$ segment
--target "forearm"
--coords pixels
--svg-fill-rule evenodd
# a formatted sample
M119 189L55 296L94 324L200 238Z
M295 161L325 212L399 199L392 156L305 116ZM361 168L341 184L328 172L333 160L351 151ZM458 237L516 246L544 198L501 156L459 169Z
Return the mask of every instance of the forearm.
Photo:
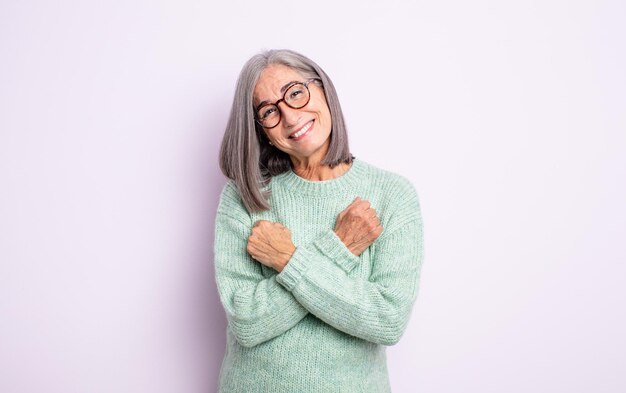
M288 290L277 283L275 276L261 281L255 286L240 288L233 292L232 301L226 309L229 322L232 330L238 340L243 346L252 347L281 335L296 325L308 314L308 310L301 305Z
M389 236L383 242L373 245L374 264L379 266L368 279L349 275L344 267L352 266L353 260L346 257L347 248L341 249L340 240L327 231L310 244L299 246L289 262L277 277L277 281L293 294L297 301L313 314L330 325L344 332L369 341L386 345L393 345L399 340L403 333L410 317L412 306L417 295L422 256L421 221L415 220L406 225L403 230Z
M216 218L215 249L215 270L218 293L232 331L242 346L251 347L257 345L280 335L294 326L309 313L283 286L277 283L275 275L268 278L264 276L260 263L254 260L246 251L246 240L250 230L250 226L224 214L219 214Z

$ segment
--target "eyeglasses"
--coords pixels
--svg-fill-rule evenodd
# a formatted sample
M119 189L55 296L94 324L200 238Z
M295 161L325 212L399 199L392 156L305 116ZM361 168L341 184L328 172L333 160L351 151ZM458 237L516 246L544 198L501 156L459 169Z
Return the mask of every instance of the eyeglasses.
M300 109L307 105L310 99L310 92L307 86L313 81L322 81L318 78L314 78L304 82L294 82L288 86L282 98L274 103L261 103L259 107L256 108L255 115L256 121L265 128L274 128L280 123L281 117L281 112L278 104L282 101L291 108L296 109Z

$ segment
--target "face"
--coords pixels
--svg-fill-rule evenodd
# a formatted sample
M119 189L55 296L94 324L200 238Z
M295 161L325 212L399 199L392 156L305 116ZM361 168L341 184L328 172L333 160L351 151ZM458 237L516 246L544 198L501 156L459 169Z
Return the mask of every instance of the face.
M307 105L299 109L290 108L283 100L278 104L281 114L281 119L277 126L272 128L263 128L264 132L275 147L288 154L294 159L299 161L314 160L321 160L327 152L332 125L330 113L322 87L311 81L308 85L310 93L310 99ZM262 73L254 89L253 98L255 109L263 100L272 103L283 98L285 92L281 92L281 88L293 81L306 82L305 78L296 71L287 66L275 64L267 67ZM296 136L293 135L304 130L304 134Z

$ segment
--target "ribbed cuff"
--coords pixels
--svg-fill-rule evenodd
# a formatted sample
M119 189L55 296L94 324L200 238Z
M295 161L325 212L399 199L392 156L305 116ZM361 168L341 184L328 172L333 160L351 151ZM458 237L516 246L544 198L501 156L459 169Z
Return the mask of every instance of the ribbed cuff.
M330 229L325 231L319 236L313 242L316 247L320 251L339 266L347 273L356 267L359 262L359 257L352 253L332 229Z
M276 281L280 284L284 286L287 290L291 291L309 267L309 264L313 262L308 250L303 247L298 246L288 262L281 272L276 275Z
M348 274L359 262L359 257L353 254L336 234L333 230L326 230L316 238L311 244L303 246L297 246L295 251L290 260L280 273L276 274L276 281L290 291L296 286L298 282L315 261L321 257L338 266Z

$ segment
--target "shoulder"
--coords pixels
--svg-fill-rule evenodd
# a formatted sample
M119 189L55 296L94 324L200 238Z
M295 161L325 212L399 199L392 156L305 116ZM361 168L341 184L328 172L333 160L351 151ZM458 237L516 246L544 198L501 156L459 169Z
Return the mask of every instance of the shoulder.
M399 173L389 170L381 168L367 162L361 161L366 173L365 177L369 183L370 187L379 190L385 200L389 201L393 208L400 208L404 205L411 203L415 203L419 200L417 190L413 182L407 177Z
M385 211L385 224L391 229L402 226L407 223L413 220L421 220L420 202L417 189L414 184L408 177L396 172L378 167L372 164L364 163L368 174L367 179L371 192L378 195L378 204L381 209Z
M217 212L218 216L227 216L247 224L252 219L244 204L236 184L232 179L228 179L225 185L224 185L220 194Z
M228 178L224 185L220 194L220 201L224 200L228 201L237 200L241 201L241 198L234 180Z

